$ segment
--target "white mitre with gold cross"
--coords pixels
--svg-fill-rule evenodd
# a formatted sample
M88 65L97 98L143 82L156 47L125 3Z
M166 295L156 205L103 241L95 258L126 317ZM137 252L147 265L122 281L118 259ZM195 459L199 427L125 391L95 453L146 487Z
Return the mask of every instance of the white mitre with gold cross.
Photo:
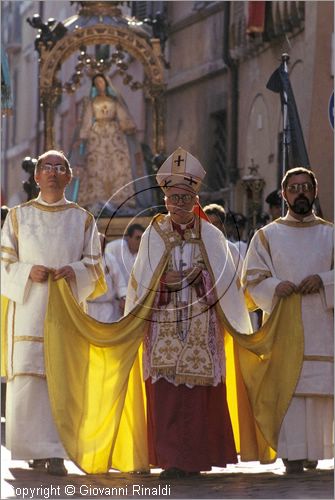
M187 151L180 147L178 147L165 161L158 170L156 177L158 183L163 191L173 186L185 186L195 192L199 192L201 185L201 183L206 174L206 172L199 161Z

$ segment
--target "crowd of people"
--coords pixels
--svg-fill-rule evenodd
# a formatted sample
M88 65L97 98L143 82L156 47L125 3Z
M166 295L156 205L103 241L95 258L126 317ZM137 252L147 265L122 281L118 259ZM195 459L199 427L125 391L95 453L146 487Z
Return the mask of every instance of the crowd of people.
M137 223L128 226L123 238L106 243L104 236L99 234L93 216L78 205L67 200L64 193L72 177L71 165L62 152L51 150L41 155L36 163L35 178L40 190L38 197L4 212L2 235L2 276L3 348L2 367L7 383L6 406L6 444L14 459L27 460L31 467L45 470L52 475L67 475L63 459L81 460L68 455L62 432L63 420L71 421L71 409L62 407L55 418L53 410L57 403L49 380L48 319L50 312L61 315L62 311L52 311L51 283L65 280L76 302L91 318L86 329L97 332L108 323L121 344L127 336L129 318L137 321L142 347L138 386L144 386L143 411L146 437L145 460L136 469L162 468L161 480L194 476L215 466L223 467L238 460L272 462L278 457L283 460L287 473L302 473L305 468L316 468L319 460L333 458L333 225L314 214L313 205L318 193L317 179L312 171L301 167L288 170L282 180L281 189L268 195L271 220L258 229L248 243L243 239L246 219L242 214L234 214L215 203L202 208L199 203L201 184L206 173L198 159L182 148L177 148L157 171L157 183L163 191L166 213L156 214L146 229ZM110 457L123 440L116 421L115 439L104 452ZM114 382L103 382L103 395L114 405ZM70 351L62 358L69 368L75 371ZM252 311L259 311L261 320L255 323ZM126 417L121 405L118 417L120 422ZM284 199L287 215L280 216ZM53 332L57 331L57 321L53 321ZM111 457L110 468L116 467Z

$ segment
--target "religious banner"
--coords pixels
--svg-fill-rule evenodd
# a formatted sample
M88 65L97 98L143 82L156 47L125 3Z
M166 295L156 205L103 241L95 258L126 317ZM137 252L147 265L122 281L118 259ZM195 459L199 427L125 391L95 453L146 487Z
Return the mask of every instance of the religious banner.
M255 33L263 33L265 24L265 1L248 1L248 17L246 30L248 34Z
M287 162L285 170L298 166L303 166L307 169L310 165L307 150L305 144L303 133L296 104L288 73L285 69L285 62L283 61L277 69L272 74L266 86L270 90L280 94L283 112L286 105L287 113L287 122L284 126L284 130L285 144L287 148Z

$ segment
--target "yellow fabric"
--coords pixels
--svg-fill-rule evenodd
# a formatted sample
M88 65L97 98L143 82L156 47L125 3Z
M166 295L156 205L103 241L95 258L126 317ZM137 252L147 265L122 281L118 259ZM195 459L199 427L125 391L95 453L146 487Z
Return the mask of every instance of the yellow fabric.
M50 295L45 327L45 350L47 377L52 411L63 443L71 460L87 473L102 473L114 468L124 471L136 470L148 467L145 403L145 392L141 374L141 367L139 347L150 320L150 311L164 264L165 258L155 276L150 291L141 304L119 322L112 324L100 323L85 315L73 297L65 281L50 282ZM227 321L220 307L216 310L224 332L227 351L227 378L228 402L237 446L243 460L273 461L281 422L293 393L301 369L303 350L303 333L300 319L300 297L295 295L290 298L280 301L267 322L256 334L246 336L235 331Z
M101 265L99 263L99 271L100 269L99 277L96 281L95 284L95 288L93 292L91 294L86 300L93 300L105 294L108 290L108 288Z
M255 303L248 290L246 288L244 291L244 296L246 305L248 309L248 311L252 312L258 310L259 308L256 303Z
M6 296L1 295L1 377L7 377L7 316L9 300Z
M301 297L294 293L290 298L279 301L274 310L262 327L252 335L242 335L234 330L227 321L221 309L217 310L225 335L225 345L227 361L227 373L226 378L228 406L232 415L234 436L243 461L254 460L255 454L262 463L272 462L276 457L276 451L279 433L282 421L289 405L301 372L304 348L304 340L301 316Z
M70 458L87 473L100 473L108 471L111 467L127 471L144 468L148 466L145 420L145 391L140 372L139 348L143 337L143 324L149 316L155 293L151 291L147 296L142 307L134 309L131 314L112 324L100 323L86 315L75 300L65 280L49 281L49 301L45 324L45 360L50 401L55 421L65 448Z

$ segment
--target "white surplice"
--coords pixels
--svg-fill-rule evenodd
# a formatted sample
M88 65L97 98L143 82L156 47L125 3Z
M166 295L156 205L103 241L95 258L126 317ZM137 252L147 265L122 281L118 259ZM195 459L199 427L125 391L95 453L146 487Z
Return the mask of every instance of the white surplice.
M33 265L42 265L55 270L69 264L75 272L75 280L71 280L70 286L79 303L84 303L85 299L95 290L96 282L102 271L100 244L95 223L92 215L74 203L70 203L64 198L53 204L46 204L40 194L37 199L11 209L6 219L2 233L2 294L10 299L7 318L7 392L6 415L6 446L11 450L13 459L27 459L56 457L65 458L66 454L61 443L51 414L44 362L44 321L48 299L48 282L40 283L32 282L29 275Z
M316 274L322 279L323 287L318 293L302 295L302 320L304 331L304 358L300 378L296 387L294 396L283 421L280 433L278 447L278 456L292 460L307 459L311 460L326 459L333 457L333 390L334 386L333 367L334 343L333 302L333 237L333 225L313 215L307 217L301 222L287 214L284 218L280 218L259 230L252 239L243 268L244 281L255 303L268 315L272 310L278 299L274 294L276 286L282 281L287 280L297 285L308 276Z

